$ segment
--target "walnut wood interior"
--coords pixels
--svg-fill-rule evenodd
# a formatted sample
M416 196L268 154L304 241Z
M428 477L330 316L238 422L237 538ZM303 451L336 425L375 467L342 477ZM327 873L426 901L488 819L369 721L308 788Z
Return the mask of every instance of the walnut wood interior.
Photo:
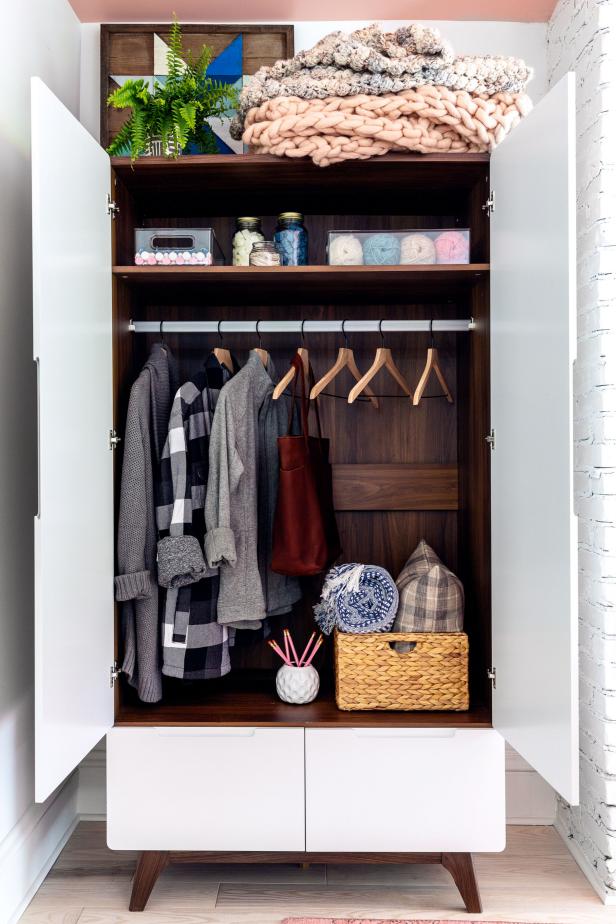
M141 705L127 686L120 683L116 713L118 724L419 725L489 726L490 600L489 448L484 440L489 428L489 303L487 218L481 207L487 196L488 162L484 155L412 157L393 156L321 170L309 163L256 156L185 158L170 162L144 158L132 168L123 158L113 161L116 195L121 211L115 223L115 342L116 428L123 433L129 389L156 336L130 334L128 320L316 318L475 318L479 326L470 334L436 334L440 361L454 398L453 406L438 396L438 385L431 381L427 398L415 409L404 396L383 398L379 411L363 400L349 406L345 399L353 380L344 373L320 400L322 418L335 468L337 517L346 561L358 560L382 565L396 575L420 538L425 538L465 583L466 629L470 638L471 708L468 713L343 713L336 709L331 690L331 645L319 652L324 688L318 700L306 707L284 706L273 694L274 656L261 641L235 652L236 670L222 681L187 684L166 682L164 702L151 708ZM479 268L359 268L367 273L312 266L298 273L285 268L265 274L230 268L183 277L180 270L148 278L148 268L131 267L135 225L212 225L227 256L236 214L263 214L269 231L277 211L293 208L305 211L312 262L324 262L327 230L471 227L471 257ZM388 335L397 363L413 388L422 372L429 335ZM185 377L199 368L217 337L194 335L165 335ZM305 339L317 377L329 368L341 343L334 335L310 334ZM307 580L304 599L285 623L304 637L313 627L311 607L318 597L319 583ZM280 372L285 370L298 341L293 335L263 337ZM379 336L355 333L349 338L362 372L370 365ZM257 342L250 335L228 337L225 344L241 357ZM398 387L383 373L373 384L377 394L395 395Z

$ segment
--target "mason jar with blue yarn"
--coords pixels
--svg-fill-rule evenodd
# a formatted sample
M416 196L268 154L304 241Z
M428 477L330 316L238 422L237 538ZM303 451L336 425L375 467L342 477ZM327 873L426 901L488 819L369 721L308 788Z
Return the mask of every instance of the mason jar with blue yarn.
M308 264L308 233L303 223L303 214L296 212L284 212L279 215L276 229L274 233L274 241L279 251L283 266L302 266Z

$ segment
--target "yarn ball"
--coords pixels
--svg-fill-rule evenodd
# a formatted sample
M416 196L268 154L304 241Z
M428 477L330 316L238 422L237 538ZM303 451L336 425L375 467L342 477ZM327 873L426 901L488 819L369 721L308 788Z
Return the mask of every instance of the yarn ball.
M363 250L361 242L357 237L351 234L343 234L333 237L329 245L329 261L330 265L359 265L363 264Z
M467 235L459 231L452 230L441 233L435 240L436 256L436 262L440 264L465 264L469 263L469 241Z
M370 265L395 265L399 263L400 259L400 242L396 235L387 233L379 233L370 236L365 240L363 248L364 263Z
M401 246L401 251L400 264L434 264L436 261L436 250L434 241L428 236L424 234L416 233L407 235L402 239Z

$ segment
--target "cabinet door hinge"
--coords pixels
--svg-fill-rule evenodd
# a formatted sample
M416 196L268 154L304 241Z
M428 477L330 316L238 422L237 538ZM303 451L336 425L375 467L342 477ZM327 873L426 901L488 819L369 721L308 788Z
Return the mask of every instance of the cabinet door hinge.
M118 206L109 193L108 192L106 198L107 214L111 215L112 219L115 219L120 210Z
M489 198L487 200L482 206L481 208L486 212L488 217L495 212L495 195L493 190L490 190Z
M109 429L109 449L112 450L116 449L118 445L121 441L121 437L119 437L114 429Z
M122 672L118 665L117 661L114 661L110 668L110 687L113 688L117 679L118 679Z
M496 668L494 667L488 668L487 673L489 680L491 680L493 689L496 689Z
M494 429L491 429L489 434L484 438L486 442L490 447L493 451L495 447L495 433Z

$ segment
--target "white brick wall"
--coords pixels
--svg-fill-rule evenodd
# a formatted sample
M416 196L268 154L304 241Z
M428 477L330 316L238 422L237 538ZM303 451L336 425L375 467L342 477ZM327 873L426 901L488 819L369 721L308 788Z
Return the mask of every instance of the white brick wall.
M616 0L560 0L548 25L548 78L551 86L568 70L575 70L577 90L578 349L575 377L576 501L580 524L580 734L581 805L577 809L560 802L557 823L599 893L611 902L616 895Z

